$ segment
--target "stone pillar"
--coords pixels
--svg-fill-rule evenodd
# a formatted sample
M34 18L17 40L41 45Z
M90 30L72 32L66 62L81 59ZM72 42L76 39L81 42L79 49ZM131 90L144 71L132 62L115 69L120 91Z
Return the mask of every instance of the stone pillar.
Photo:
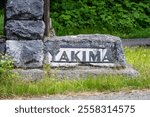
M42 67L43 63L43 42L45 30L45 24L43 20L44 12L44 0L7 0L6 5L6 18L5 31L7 40L6 43L6 53L12 57L14 61L15 66L18 67L33 68Z

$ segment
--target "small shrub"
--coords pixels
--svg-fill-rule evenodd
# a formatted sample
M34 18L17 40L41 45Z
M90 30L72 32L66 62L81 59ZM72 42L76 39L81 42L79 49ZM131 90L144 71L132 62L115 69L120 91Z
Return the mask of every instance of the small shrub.
M5 55L5 56L2 54L0 54L0 82L5 81L5 80L13 77L14 75L11 70L13 69L13 62L9 56Z

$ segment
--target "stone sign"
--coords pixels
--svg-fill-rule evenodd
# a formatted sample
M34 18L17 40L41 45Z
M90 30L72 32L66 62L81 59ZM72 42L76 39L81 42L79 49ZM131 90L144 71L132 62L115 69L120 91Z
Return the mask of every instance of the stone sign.
M49 3L49 0L7 0L6 7L6 18L5 29L7 41L6 42L6 53L12 57L14 61L14 65L17 67L26 68L35 68L42 67L43 63L48 64L52 67L73 67L81 65L82 66L87 66L110 67L126 67L125 56L124 58L123 50L120 38L114 36L108 35L102 35L98 34L92 35L88 35L66 36L54 36L53 38L47 37L49 38L44 38L44 34L46 33L48 34L47 30L47 26L49 21L48 8L49 4L47 5L45 4Z
M50 61L54 62L58 62L62 63L61 62L69 63L73 62L71 63L110 63L114 62L112 60L113 56L112 55L111 57L112 53L108 53L108 50L104 48L105 49L99 48L101 49L97 48L98 49L94 48L60 48L58 53L55 55L53 55L51 60Z
M99 34L91 34L71 36L62 36L48 35L51 33L52 25L50 21L49 14L49 0L7 0L6 4L5 25L5 31L6 37L5 41L0 41L0 51L7 55L11 56L14 62L14 66L18 68L22 68L21 71L18 69L16 70L21 72L17 72L25 75L25 77L30 77L36 76L35 80L39 76L43 76L44 71L36 68L42 68L44 64L48 64L53 68L57 67L57 71L58 75L63 76L75 77L75 76L79 77L85 75L106 74L110 73L112 74L120 72L120 74L127 74L132 75L133 73L136 74L138 73L127 66L123 50L122 43L120 38L115 36ZM51 74L55 73L55 69L51 69ZM113 68L120 68L116 69Z
M112 74L116 73L123 74L135 75L138 73L131 68L128 67L126 63L122 45L121 38L109 35L96 34L69 36L55 36L50 19L49 14L49 8L50 0L6 0L5 23L5 31L6 39L0 42L0 51L7 55L11 56L14 62L14 66L18 68L24 68L22 69L17 69L17 72L21 75L25 76L25 78L29 78L35 76L35 80L45 72L36 68L42 68L44 64L49 64L52 68L57 66L57 73L61 76L78 77L85 75L106 74L110 73ZM51 74L55 74L55 70L51 69ZM54 35L48 35L52 32ZM118 68L119 66L119 70L113 68ZM22 70L25 68L27 70Z
M55 37L48 40L44 42L45 48L44 46L45 58L45 63L47 63L51 65L56 67L61 66L67 67L67 66L86 65L98 66L117 67L124 67L126 66L126 62L125 61L122 47L120 38L114 36L106 35L102 35L97 34L93 35L87 35L69 36Z

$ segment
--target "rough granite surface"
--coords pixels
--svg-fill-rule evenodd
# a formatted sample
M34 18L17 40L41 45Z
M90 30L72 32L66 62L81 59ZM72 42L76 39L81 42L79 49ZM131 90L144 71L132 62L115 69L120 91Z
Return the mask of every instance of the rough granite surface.
M36 19L41 19L43 18L44 10L44 0L7 0L6 9L7 9L6 11L6 15L7 19L26 19L30 20L28 19L34 20L34 19L38 20Z
M38 40L26 41L19 41L11 40L7 40L6 43L6 53L10 56L11 56L14 62L14 64L16 67L29 68L37 68L42 67L43 63L43 56L44 58L43 49L43 44L42 40Z
M32 81L36 81L41 79L45 76L50 75L50 77L52 77L56 78L60 80L61 79L66 79L70 80L77 79L85 79L90 76L94 77L92 78L97 78L97 76L106 75L121 75L128 76L130 78L135 78L140 75L139 72L134 69L130 66L127 67L123 69L106 68L93 67L85 66L79 66L75 68L62 69L64 68L62 68L50 69L49 74L46 74L47 71L42 70L38 69L25 69L27 70L19 69L14 69L13 71L21 76L22 79Z
M102 75L121 75L128 76L132 78L132 77L136 77L140 75L139 72L134 69L130 66L128 65L127 67L122 69L108 68L93 67L87 66L79 66L75 68L59 68L58 70L58 68L51 70L51 74L60 79L66 78L67 79L74 79L87 78L89 76L96 77Z
M13 72L19 75L21 79L28 81L37 81L42 79L42 77L43 79L45 75L45 71L38 69L31 69L27 70L21 69L14 69Z
M6 36L8 40L39 40L43 39L45 27L45 25L43 21L38 21L40 20L34 21L26 20L20 21L22 20L18 21L20 20L10 20L6 22L5 31L6 29Z

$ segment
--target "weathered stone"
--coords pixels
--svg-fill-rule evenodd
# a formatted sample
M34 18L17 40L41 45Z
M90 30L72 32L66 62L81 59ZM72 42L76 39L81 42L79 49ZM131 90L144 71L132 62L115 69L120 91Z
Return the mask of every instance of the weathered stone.
M44 8L44 1L42 0L7 0L6 11L6 15L7 19L29 19L27 20L32 19L32 20L35 19L41 19L43 18Z
M33 68L42 67L43 63L43 56L44 58L43 51L43 44L42 40L38 40L26 41L19 41L11 40L7 40L6 43L6 53L10 56L11 56L14 62L14 65L17 67L29 68Z
M25 69L27 70L21 69L14 69L13 72L18 75L21 79L28 81L37 81L42 79L43 77L44 79L45 73L43 70L37 69Z
M123 51L121 40L119 37L117 37L109 35L102 35L97 34L93 35L84 35L70 36L54 37L49 40L48 38L45 40L44 45L45 61L43 61L47 64L49 64L53 67L57 67L61 66L66 67L72 67L80 65L98 66L101 67L126 67L126 63Z
M90 76L94 77L93 78L98 76L105 75L119 75L128 76L132 78L134 77L138 77L140 75L139 72L134 69L131 66L127 65L129 66L125 66L127 67L123 69L107 68L92 67L90 66L78 66L74 68L65 69L61 68L57 68L55 71L55 69L51 69L50 74L51 72L51 76L54 76L60 79L65 79L63 78L67 79L65 78L70 79L77 79L86 78Z
M5 40L4 39L0 39L0 54L3 54L5 51L5 45L6 47Z
M14 20L9 20L11 21L7 21L6 24L5 28L6 30L6 36L8 40L36 40L43 39L45 27L45 25L43 21L32 21L26 20L22 21Z
M54 69L50 69L49 74L46 73L46 71L38 69L25 69L27 70L19 69L14 69L13 72L19 75L23 80L32 81L37 81L49 75L54 78L63 79L70 79L68 80L77 79L83 79L88 77L91 76L94 78L103 75L122 75L130 77L130 78L134 78L139 76L140 75L138 71L134 70L131 66L128 66L124 69L105 68L92 67L88 66L79 66L75 68L64 69L60 68Z

